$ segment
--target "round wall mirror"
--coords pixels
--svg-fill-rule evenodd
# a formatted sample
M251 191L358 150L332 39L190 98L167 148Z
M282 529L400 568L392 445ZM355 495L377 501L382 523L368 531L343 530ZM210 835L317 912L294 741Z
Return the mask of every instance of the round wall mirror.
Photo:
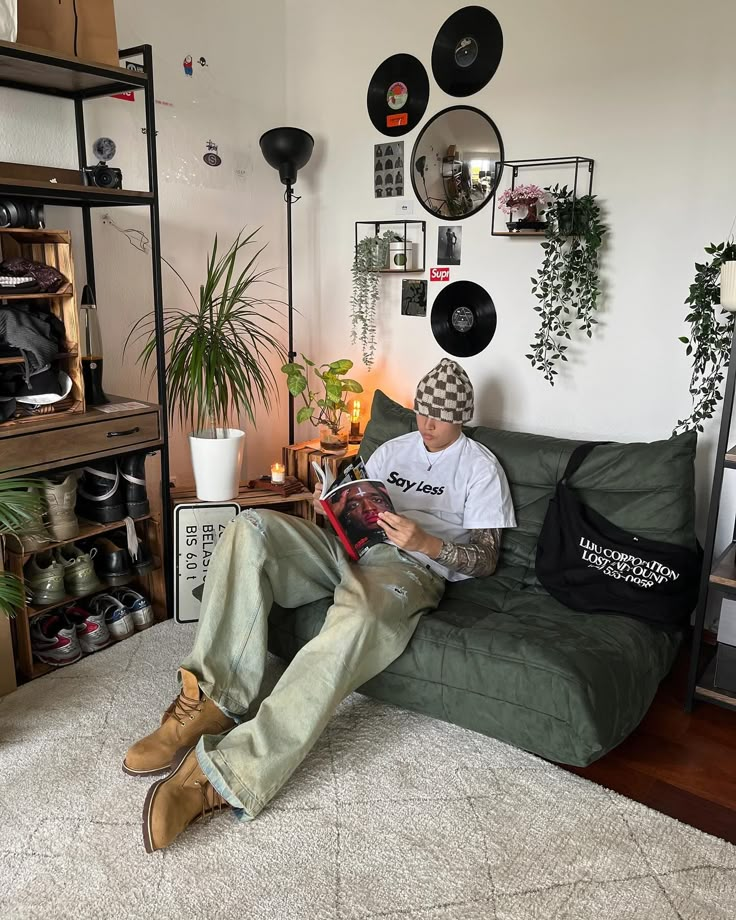
M477 212L492 198L497 179L497 167L504 159L503 144L496 125L484 112L470 106L453 106L438 113L425 125L414 146L411 159L412 186L422 206L431 213L442 218L463 219Z

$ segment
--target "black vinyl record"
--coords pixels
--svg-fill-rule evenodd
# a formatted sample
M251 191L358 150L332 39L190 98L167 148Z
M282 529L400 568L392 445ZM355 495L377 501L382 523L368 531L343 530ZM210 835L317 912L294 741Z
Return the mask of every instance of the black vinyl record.
M367 94L367 107L372 124L383 134L392 137L397 137L407 133L417 126L426 109L429 97L429 80L426 70L420 61L412 55L402 53L389 57L378 67L370 81Z
M499 65L503 50L503 34L499 21L490 10L479 6L470 6L459 10L449 17L438 32L432 51L432 68L436 81L445 92L455 97L465 97L479 91L492 79Z
M495 333L497 321L495 307L489 294L478 284L468 281L458 281L450 284L441 290L434 302L431 314L431 325L434 336L439 345L449 354L459 357L473 356L484 350L490 343Z

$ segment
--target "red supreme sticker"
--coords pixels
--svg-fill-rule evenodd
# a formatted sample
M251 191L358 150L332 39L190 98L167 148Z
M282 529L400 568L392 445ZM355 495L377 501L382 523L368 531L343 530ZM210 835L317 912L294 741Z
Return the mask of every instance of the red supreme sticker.
M386 123L387 127L399 127L408 125L408 113L399 113L395 114L391 114L386 117Z
M450 271L449 267L436 267L430 269L430 281L446 282L450 280Z

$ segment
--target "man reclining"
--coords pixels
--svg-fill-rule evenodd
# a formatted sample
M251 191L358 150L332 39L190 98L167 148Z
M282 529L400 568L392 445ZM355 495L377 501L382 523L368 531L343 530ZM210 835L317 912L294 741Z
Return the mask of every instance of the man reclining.
M129 748L122 769L132 775L170 774L151 786L144 805L143 832L147 852L167 847L193 820L231 806L240 820L253 820L282 787L313 746L341 701L403 654L422 616L438 607L446 582L493 574L499 556L501 528L516 526L506 477L491 451L462 434L462 424L470 421L474 410L473 387L463 368L445 358L418 384L415 402L418 430L385 442L366 463L369 477L385 481L397 513L379 511L380 523L392 542L371 547L358 563L351 562L335 534L312 523L273 511L245 511L229 526L217 544L210 565L194 647L179 669L181 691L164 715L161 727ZM326 597L335 597L320 632L297 653L253 719L246 721L248 710L259 691L267 658L268 616L273 603L292 609Z

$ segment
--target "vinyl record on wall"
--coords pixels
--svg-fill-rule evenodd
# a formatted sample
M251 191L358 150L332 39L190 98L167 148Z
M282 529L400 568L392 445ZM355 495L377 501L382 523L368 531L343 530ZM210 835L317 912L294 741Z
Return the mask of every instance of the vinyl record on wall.
M448 353L457 357L466 357L478 354L489 345L495 333L497 322L495 306L489 294L478 284L468 281L460 281L449 284L437 296L432 307L431 318L432 331L437 342Z
M445 92L453 96L464 97L477 92L485 86L495 74L501 59L503 48L503 34L499 21L490 10L479 6L470 6L459 10L450 16L441 27L434 42L432 53L432 68L436 81Z
M367 94L367 107L372 124L383 134L393 137L404 135L418 125L426 109L429 97L429 80L426 70L419 60L411 55L402 53L389 57L378 67L370 81Z

